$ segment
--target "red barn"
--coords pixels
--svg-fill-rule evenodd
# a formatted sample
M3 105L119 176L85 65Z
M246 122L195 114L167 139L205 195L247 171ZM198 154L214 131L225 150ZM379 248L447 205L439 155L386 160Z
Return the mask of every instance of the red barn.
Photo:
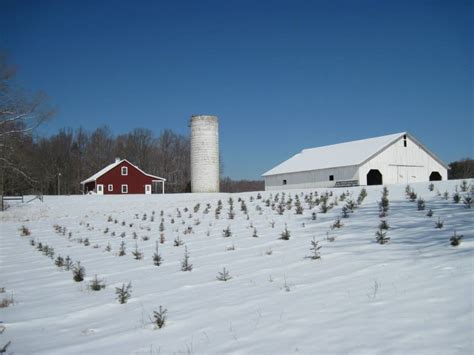
M149 194L160 191L164 194L165 188L164 186L166 179L148 174L143 171L125 159L121 160L117 158L115 163L109 165L87 179L81 182L83 193L87 193L94 192L100 195L105 194ZM158 188L161 183L161 189Z

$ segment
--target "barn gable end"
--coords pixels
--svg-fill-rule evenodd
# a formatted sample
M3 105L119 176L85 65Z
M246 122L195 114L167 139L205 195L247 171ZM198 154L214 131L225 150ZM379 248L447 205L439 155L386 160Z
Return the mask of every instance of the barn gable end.
M441 176L442 180L447 180L447 166L443 163L423 145L413 138L410 134L405 134L381 151L376 153L362 164L359 169L359 183L362 185L368 185L367 174L372 170L379 170L382 175L382 184L406 183L428 181L432 172L438 172Z
M111 164L81 183L84 187L83 190L85 194L91 191L100 194L150 194L154 191L159 191L156 184L160 184L162 193L164 193L164 184L166 179L156 176L151 175L146 173L136 166L132 164L127 160L123 159Z

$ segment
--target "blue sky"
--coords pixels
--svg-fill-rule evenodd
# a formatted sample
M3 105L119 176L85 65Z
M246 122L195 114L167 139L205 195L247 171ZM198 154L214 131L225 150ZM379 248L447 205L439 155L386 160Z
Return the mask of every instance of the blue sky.
M446 162L473 156L473 1L341 1L45 1L3 0L0 22L0 48L7 50L18 69L18 81L29 90L45 90L59 111L55 119L42 127L40 133L48 135L63 127L84 127L91 130L106 123L116 135L140 126L157 132L167 128L187 135L189 117L194 114L212 114L220 117L221 154L224 161L224 175L236 178L258 178L263 172L305 148L405 131L409 131Z

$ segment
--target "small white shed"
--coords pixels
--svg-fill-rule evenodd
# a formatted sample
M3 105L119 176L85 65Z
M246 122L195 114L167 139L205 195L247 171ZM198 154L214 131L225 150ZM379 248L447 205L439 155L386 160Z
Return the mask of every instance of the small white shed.
M307 149L302 151L263 174L266 190L271 190L295 188L342 187L361 185L374 185L442 180L447 180L447 172L449 167L408 132L400 133L332 145Z

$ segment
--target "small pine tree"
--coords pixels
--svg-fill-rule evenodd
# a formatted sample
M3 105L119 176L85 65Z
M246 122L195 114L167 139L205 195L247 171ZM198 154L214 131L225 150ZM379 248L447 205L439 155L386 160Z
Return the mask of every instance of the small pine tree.
M343 225L343 223L342 223L340 218L338 216L336 220L331 226L331 229L337 229L342 227Z
M216 278L217 280L222 281L227 281L231 279L232 277L230 275L228 269L227 271L225 267L223 268L223 272L219 272L217 277Z
M253 228L253 232L252 237L257 238L258 238L257 229L255 228Z
M456 246L460 245L461 241L461 240L463 237L463 235L457 235L455 231L453 236L450 239L451 244L452 246Z
M319 242L315 240L314 236L313 239L311 242L311 246L310 250L312 253L312 255L307 258L309 258L313 260L317 260L321 258L319 250L321 249L321 246L318 245Z
M461 197L459 193L456 191L453 195L453 200L455 204L456 202L456 204L460 202L461 201Z
M357 199L357 204L360 205L361 205L364 200L367 196L367 192L365 188L362 188Z
M241 203L241 211L245 214L247 214L248 210L247 206L244 200L242 200Z
M159 245L158 241L156 242L155 253L153 255L153 262L155 266L160 266L163 260L160 254L159 253L158 245Z
M433 216L433 212L431 208L430 208L426 214L427 217L432 217Z
M118 251L118 256L122 256L126 255L126 248L125 243L123 240L120 245L119 252Z
M177 247L178 247L184 244L184 243L180 238L178 235L174 240L174 246Z
M424 198L423 200L420 196L417 201L417 209L420 211L425 210L425 203Z
M444 225L444 223L445 222L441 221L440 217L438 217L438 221L435 224L435 228L438 229L442 229Z
M326 213L328 212L330 208L327 203L327 198L325 198L321 197L319 208L321 213Z
M298 204L296 204L295 209L295 214L298 215L302 215L304 210L304 209L299 201L298 200Z
M382 244L382 245L387 243L390 241L390 237L388 237L386 236L387 232L386 233L383 229L379 229L375 234L376 234L376 239L377 243Z
M160 222L159 229L160 232L164 232L165 230L164 223L162 222Z
M279 203L277 206L277 211L279 215L283 215L285 211L285 205L283 203Z
M382 230L388 230L390 228L389 225L386 220L381 220L380 224L379 225L379 229Z
M20 229L21 233L21 236L29 236L31 233L29 229L27 227L23 225Z
M72 269L73 265L73 263L72 259L68 256L67 256L64 261L64 266L65 270L67 270L68 271Z
M82 266L81 265L79 261L72 267L73 279L74 281L79 282L83 281L85 276L85 268Z
M387 187L384 186L381 199L379 203L379 205L380 217L384 217L387 215L389 208L388 190Z
M354 211L357 207L356 201L355 203L352 199L348 199L350 200L346 200L346 204L345 206L351 214L352 213L354 212Z
M54 263L57 267L61 267L60 268L64 266L64 258L59 255L58 255Z
M471 208L472 204L472 197L470 196L464 196L463 199L463 204L464 204L466 208Z
M165 236L164 233L160 233L160 243L163 244L164 244L165 240Z
M346 204L345 206L343 206L341 211L342 213L342 218L347 218L349 217L349 213L350 211L348 207L347 206Z
M143 254L142 252L138 250L138 246L136 242L135 248L136 249L132 251L132 255L133 255L135 260L139 260L143 259Z
M431 183L428 185L428 190L432 192L433 190L434 192L434 185L435 184Z
M167 316L167 309L163 309L161 305L160 305L158 313L157 311L153 311L153 316L154 320L151 321L156 325L156 326L159 330L160 329L165 325L165 323Z
M227 228L223 230L223 237L231 237L232 235L232 233L229 225Z
M233 205L230 205L228 215L228 219L234 220L233 219L235 218L235 214Z
M289 240L291 236L291 234L289 230L288 230L286 226L285 225L285 230L281 233L281 237L279 239L285 240Z
M314 222L317 218L317 213L316 212L312 212L312 219Z
M192 271L192 269L193 265L189 263L189 254L187 248L187 246L185 246L185 252L184 257L181 264L181 271Z
M110 243L109 242L105 248L105 251L110 252L112 248L111 247Z
M105 288L106 286L104 280L100 280L96 277L98 276L96 274L94 278L89 285L89 289L93 291L100 291L100 290Z
M462 192L467 192L469 189L469 185L467 181L465 180L463 180L460 185L460 187Z
M131 296L132 289L132 285L130 281L128 284L129 285L121 284L123 285L119 288L120 287L116 287L116 292L118 302L121 304L127 303L127 302Z

